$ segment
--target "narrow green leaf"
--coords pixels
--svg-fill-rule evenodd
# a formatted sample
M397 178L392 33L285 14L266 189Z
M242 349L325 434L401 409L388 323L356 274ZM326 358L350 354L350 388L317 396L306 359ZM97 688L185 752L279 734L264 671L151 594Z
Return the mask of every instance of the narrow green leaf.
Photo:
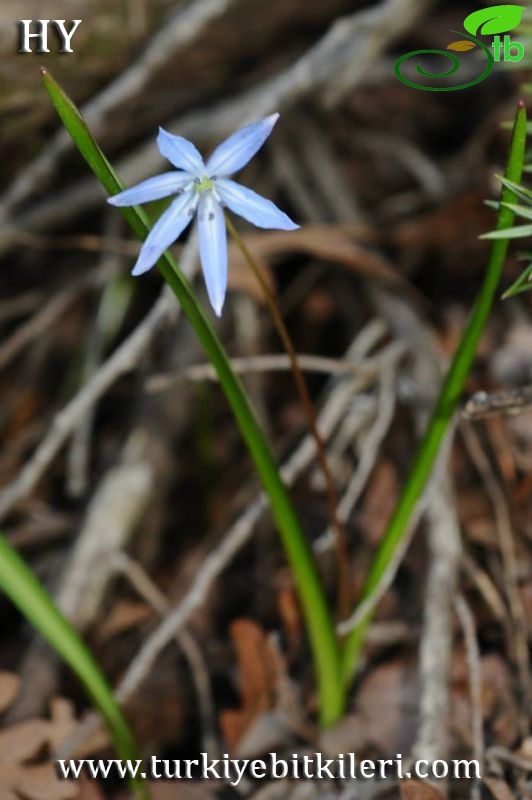
M122 759L136 760L139 756L132 734L111 690L88 649L29 568L4 536L0 535L0 587L21 612L36 628L55 651L73 670L82 683L107 724L118 753ZM132 784L136 797L145 799L149 796L142 783L137 781Z
M523 238L532 235L532 225L524 225L520 226L514 226L510 228L493 231L482 235L479 238L483 240L493 240L512 239ZM507 208L508 208L508 204L501 204Z
M506 177L499 178L504 186L519 198L525 201L525 202L532 203L532 190L531 190L517 182L510 180Z
M369 572L362 593L361 602L372 596L389 567L408 529L414 509L429 479L444 438L461 396L474 359L476 350L487 320L499 285L508 248L508 237L493 242L484 281L464 332L443 384L428 426L419 446L406 482ZM513 225L514 213L507 205L515 203L517 193L514 189L521 179L525 151L527 122L524 104L519 104L514 124L496 229L505 231ZM347 688L356 672L359 655L372 614L368 612L346 638L343 659L343 680Z
M525 219L532 220L532 206L529 207L511 203L502 203L503 206L510 209L516 217L520 217Z
M532 263L528 267L508 290L503 294L502 299L507 299L532 290Z

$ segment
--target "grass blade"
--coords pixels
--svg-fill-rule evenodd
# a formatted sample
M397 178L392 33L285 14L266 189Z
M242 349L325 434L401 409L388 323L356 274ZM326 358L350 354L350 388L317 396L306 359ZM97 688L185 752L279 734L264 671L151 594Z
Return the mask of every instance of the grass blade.
M484 281L467 325L442 387L426 432L420 444L408 477L365 583L360 602L364 602L373 593L391 563L403 537L406 533L415 507L429 479L444 437L457 407L473 362L478 344L488 318L500 281L508 247L508 237L494 240ZM525 152L527 122L524 104L520 104L517 111L511 141L496 228L497 232L510 228L515 214L508 205L516 202L517 185L521 179ZM342 672L344 685L348 687L356 671L358 658L366 630L372 615L368 613L349 634L345 641Z
M46 591L29 568L4 536L0 535L0 587L30 623L32 623L60 657L70 666L86 689L94 704L99 710L107 725L120 758L134 760L139 757L136 745L125 718L115 699L112 691L90 652L70 624L56 606ZM141 782L131 782L137 799L143 800L149 796Z

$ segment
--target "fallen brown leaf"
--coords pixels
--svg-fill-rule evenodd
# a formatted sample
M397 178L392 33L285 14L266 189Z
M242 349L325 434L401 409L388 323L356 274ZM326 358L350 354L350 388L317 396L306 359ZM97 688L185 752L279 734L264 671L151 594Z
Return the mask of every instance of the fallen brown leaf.
M512 792L507 784L503 779L497 778L484 778L483 782L495 800L516 800L515 796Z
M134 628L153 617L154 612L146 603L123 600L114 607L101 626L98 632L98 637L99 641L104 642L111 638Z
M408 779L406 780L401 780L399 785L402 800L443 800L443 796L434 786L427 782L420 780Z
M13 673L5 671L0 671L0 714L7 710L13 703L19 691L21 681L20 677Z
M386 459L381 459L376 466L365 493L361 514L361 522L365 531L368 542L374 546L378 544L383 536L395 505L398 489L397 475L395 467L391 461Z
M41 759L41 763L33 763L37 757L47 755L48 759L55 750L70 734L77 723L72 703L62 698L55 698L51 704L51 719L32 719L15 724L0 731L0 800L16 800L22 796L27 800L73 800L79 797L80 788L78 783L60 780L51 761ZM16 681L11 681L12 697ZM6 698L9 693L6 686Z
M239 619L231 625L231 636L236 650L240 679L240 689L242 704L241 709L224 711L220 716L220 724L224 737L230 748L234 749L250 724L262 713L272 708L275 689L275 661L266 634L258 624L249 619Z

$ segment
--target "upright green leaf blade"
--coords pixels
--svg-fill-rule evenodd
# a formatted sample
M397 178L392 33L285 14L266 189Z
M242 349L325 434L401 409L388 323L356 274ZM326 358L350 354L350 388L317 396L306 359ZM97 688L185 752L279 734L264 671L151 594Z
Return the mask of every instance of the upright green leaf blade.
M484 280L466 327L441 389L427 429L420 443L406 482L371 567L362 592L361 603L367 600L373 593L386 573L407 531L415 506L427 484L444 438L457 407L473 362L478 344L486 323L499 285L508 248L508 238L504 237L493 242ZM514 217L511 206L516 200L515 187L521 179L525 153L527 120L524 104L520 103L516 114L497 219L496 230L506 230L511 227ZM372 614L370 610L353 629L346 638L343 657L343 679L348 687L356 670L358 658Z

